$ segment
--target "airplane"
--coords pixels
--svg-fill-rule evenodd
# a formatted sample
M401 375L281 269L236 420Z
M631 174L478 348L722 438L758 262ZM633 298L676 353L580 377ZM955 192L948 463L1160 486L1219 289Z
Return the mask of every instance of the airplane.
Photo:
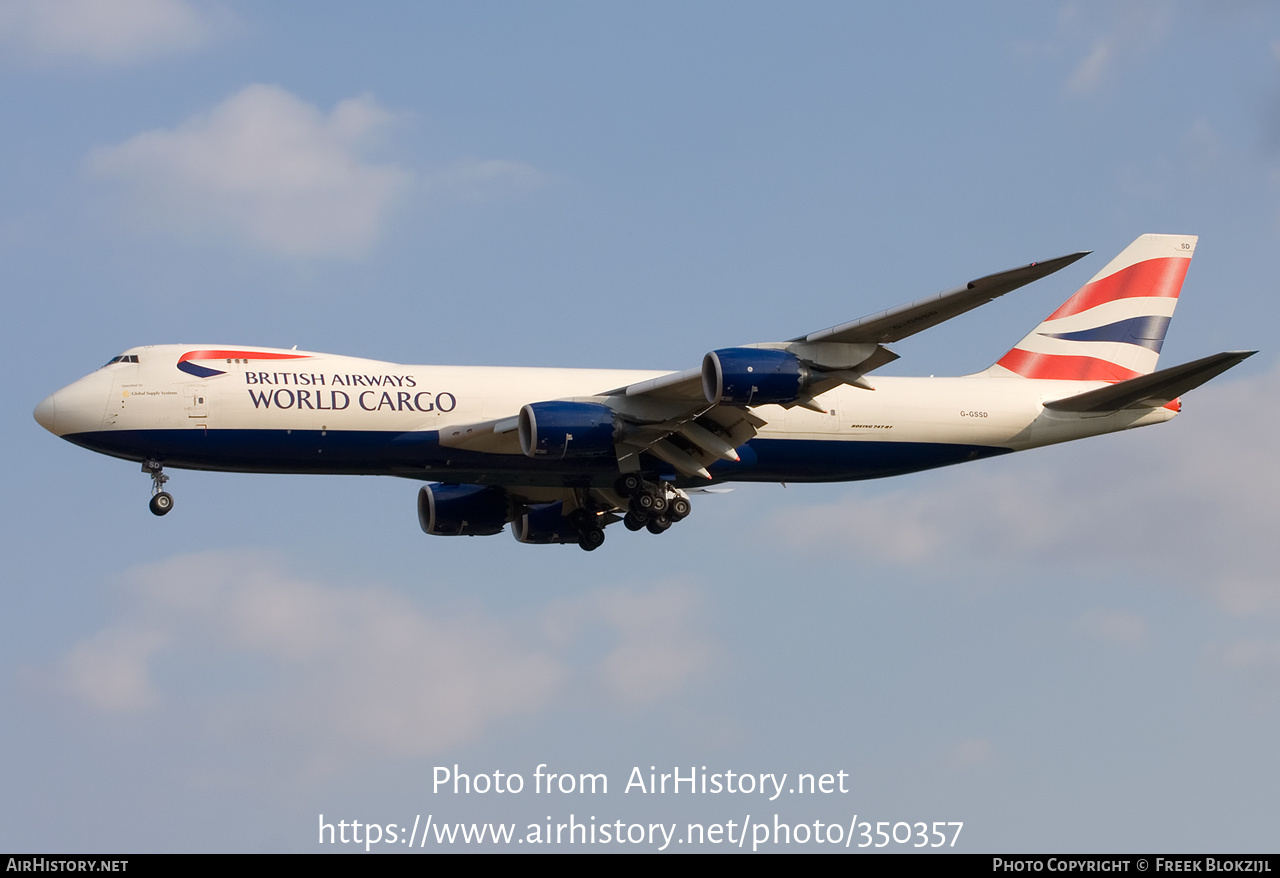
M43 399L33 413L39 425L89 450L140 463L152 480L151 512L160 517L174 508L164 467L235 472L385 474L429 482L417 492L420 529L432 535L493 535L510 525L519 542L599 548L610 523L659 534L691 513L690 495L727 482L831 482L893 476L1166 421L1181 411L1181 396L1256 353L1233 350L1157 371L1158 355L1198 238L1194 236L1143 234L987 370L963 377L868 377L898 356L885 347L1065 268L1088 254L1086 250L979 278L947 292L794 338L710 351L699 366L677 372L536 368L415 366L289 349L225 345L162 345L131 348L96 371Z

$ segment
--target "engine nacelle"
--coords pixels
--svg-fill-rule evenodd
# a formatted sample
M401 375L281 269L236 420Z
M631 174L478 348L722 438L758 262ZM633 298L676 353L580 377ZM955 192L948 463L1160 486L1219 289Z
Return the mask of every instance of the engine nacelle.
M551 401L527 404L519 411L518 434L522 452L532 458L559 460L614 455L616 427L613 411L603 404L582 402Z
M518 542L532 544L577 544L580 539L578 532L571 526L563 513L563 503L559 501L549 503L530 505L525 513L513 519L513 534Z
M502 531L508 518L508 499L503 489L491 486L432 483L421 488L418 497L418 515L421 528L425 533L435 535L492 535Z
M811 370L793 354L782 350L747 348L731 348L714 351L705 355L702 368L703 389L707 401L712 404L745 405L788 404L796 401L811 381Z

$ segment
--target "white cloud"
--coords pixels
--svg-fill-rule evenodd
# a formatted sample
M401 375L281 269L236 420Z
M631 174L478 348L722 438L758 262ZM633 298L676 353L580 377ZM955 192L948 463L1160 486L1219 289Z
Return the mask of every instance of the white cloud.
M1076 67L1068 78L1066 85L1067 91L1071 93L1083 93L1095 90L1103 81L1113 62L1116 53L1114 45L1115 37L1111 34L1104 34L1096 40L1089 53Z
M146 661L166 642L166 637L158 631L114 629L104 631L75 647L63 661L62 676L67 690L94 706L111 711L132 711L150 707L156 701L156 693L150 682Z
M362 256L375 241L393 205L410 188L414 175L396 165L367 162L362 156L392 124L392 115L367 96L341 101L329 115L277 86L252 85L175 128L144 132L119 145L98 149L88 158L87 169L95 178L120 182L132 195L141 211L155 223L238 238L268 252L294 256Z
M130 572L126 582L132 600L121 621L75 646L60 665L61 687L93 707L118 711L164 708L177 701L217 700L219 721L251 736L271 730L310 743L312 764L331 765L357 749L393 756L437 753L478 737L495 722L545 710L572 688L601 688L623 707L675 695L705 669L711 648L694 628L696 602L688 585L667 585L649 589L608 588L554 603L526 620L503 620L477 612L432 613L384 588L331 586L291 576L270 556L249 552L213 552L177 558ZM229 696L223 690L238 675L215 671L217 680L203 678L204 668L224 668L228 662L242 670L251 666L253 683ZM602 656L571 661L583 638L610 641Z
M544 178L536 169L515 161L466 159L422 176L403 167L369 158L395 124L395 117L368 95L343 100L328 114L276 85L249 85L210 110L171 128L144 132L120 144L94 150L85 166L94 179L117 184L131 202L136 220L159 230L231 240L271 254L295 257L361 257L376 243L397 204L412 196L441 201L475 201L540 184Z
M216 36L227 16L222 11L201 10L186 0L0 0L0 47L19 57L39 61L85 61L106 65L127 65L198 48Z
M1054 33L1046 41L1022 40L1013 45L1017 53L1028 57L1047 58L1084 53L1071 70L1065 83L1067 94L1085 94L1097 91L1116 78L1118 68L1160 44L1168 34L1172 18L1169 4L1155 0L1123 0L1123 2L1094 3L1068 2L1059 9Z
M694 634L689 627L697 609L691 588L683 584L669 583L644 593L618 588L599 589L575 600L556 604L548 610L548 630L557 641L564 641L602 623L614 629L616 642L599 663L596 675L603 688L621 703L635 707L646 705L679 690L695 675L709 666L713 650L708 643Z
M1236 383L1222 378L1188 396L1183 414L1171 424L1147 428L1109 441L1103 455L1090 450L1105 440L1086 440L1069 448L1038 450L913 479L903 487L870 497L863 487L837 503L781 511L769 526L797 551L843 552L864 564L879 563L930 572L956 568L1033 576L1049 573L1091 577L1102 575L1140 576L1143 581L1170 583L1205 593L1231 614L1280 613L1280 584L1273 573L1280 565L1280 543L1273 532L1280 517L1280 470L1274 464L1271 438L1280 430L1280 412L1266 402L1280 395L1280 369ZM1118 640L1141 638L1145 630L1136 620L1114 620L1094 630Z

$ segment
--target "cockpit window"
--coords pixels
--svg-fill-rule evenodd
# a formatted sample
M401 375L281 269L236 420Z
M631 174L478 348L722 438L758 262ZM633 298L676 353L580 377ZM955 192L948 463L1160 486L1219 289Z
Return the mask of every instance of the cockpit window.
M138 363L139 361L137 355L120 355L109 360L102 368L118 363Z

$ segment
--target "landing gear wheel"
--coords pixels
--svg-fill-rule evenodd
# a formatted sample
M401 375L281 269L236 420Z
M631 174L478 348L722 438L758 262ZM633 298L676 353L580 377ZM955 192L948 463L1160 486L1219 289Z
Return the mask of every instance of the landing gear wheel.
M656 535L665 532L671 525L671 520L665 516L660 516L651 517L646 524L646 526L650 533Z
M603 529L596 527L589 527L580 534L579 546L586 551L593 551L598 548L603 544L605 537Z
M646 492L637 495L632 498L632 506L634 510L647 512L655 507L655 499L653 495Z
M575 530L581 532L594 527L595 515L582 508L578 508L573 511L567 516L567 520L570 526Z
M647 513L632 510L626 514L623 521L625 527L629 530L634 532L643 529L650 518Z
M640 475L633 473L627 473L619 477L615 483L615 491L622 496L627 497L632 497L643 488L643 480Z
M169 477L163 473L163 466L161 462L153 458L149 458L142 463L142 472L146 473L152 478L152 498L149 504L150 511L157 516L162 516L166 514L172 509L174 502L172 496L162 489Z
M668 507L668 500L666 496L662 494L657 494L652 497L652 508L654 512L663 513Z
M683 519L689 515L691 511L691 505L688 499L678 496L671 501L668 512L670 518L674 521L678 521Z

